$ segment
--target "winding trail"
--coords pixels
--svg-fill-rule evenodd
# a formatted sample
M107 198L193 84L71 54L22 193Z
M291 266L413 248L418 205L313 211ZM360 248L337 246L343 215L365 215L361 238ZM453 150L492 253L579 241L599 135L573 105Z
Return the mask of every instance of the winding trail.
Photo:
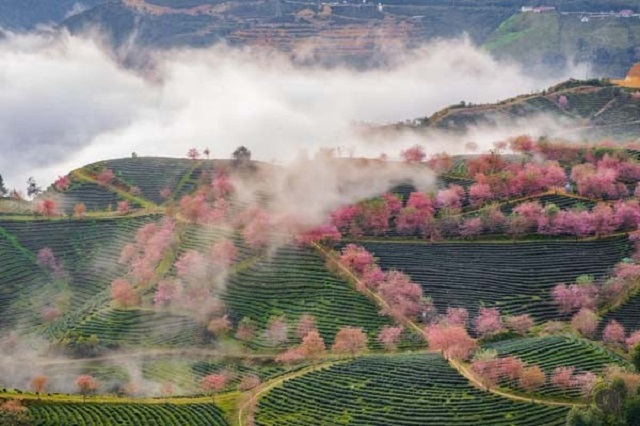
M481 380L462 362L452 359L446 359L451 367L457 370L459 374L466 378L472 385L481 390L506 398L516 401L533 403L552 406L563 406L567 407L582 406L587 406L588 404L579 402L559 401L536 397L527 397L506 391L508 390L492 388L487 389L482 384ZM348 268L343 265L332 256L327 249L315 243L316 249L321 252L326 259L332 262L351 279L362 287L370 298L375 301L380 305L388 308L388 304L378 295L366 287L357 276L354 275ZM403 325L419 333L426 340L425 332L420 326L413 321L405 317L401 321Z
M447 359L448 363L470 382L476 387L480 389L502 397L517 401L547 405L552 406L557 406L572 407L577 406L581 407L589 405L581 402L561 401L536 397L527 397L496 388L485 388L479 379L470 369L466 364L454 359Z
M125 352L115 353L97 357L77 358L41 358L35 360L35 364L39 366L45 366L75 364L87 362L106 361L125 359L149 357L178 356L207 357L212 357L222 359L245 359L249 358L254 359L263 359L268 360L276 357L277 353L266 353L262 354L239 352L222 352L218 349L194 348L188 348L172 349L151 349L133 352Z
M238 413L237 417L238 425L244 426L249 415L247 411L262 395L285 382L285 381L300 377L310 372L324 369L340 363L346 362L349 360L334 360L311 366L305 367L277 377L269 381L265 382L243 396L238 405Z
M143 197L134 195L130 192L118 187L112 183L105 185L101 185L96 178L88 173L83 169L78 169L71 172L72 175L81 181L89 183L93 183L103 187L108 190L119 195L126 200L139 204L142 208L148 212L162 212L163 210L159 206Z

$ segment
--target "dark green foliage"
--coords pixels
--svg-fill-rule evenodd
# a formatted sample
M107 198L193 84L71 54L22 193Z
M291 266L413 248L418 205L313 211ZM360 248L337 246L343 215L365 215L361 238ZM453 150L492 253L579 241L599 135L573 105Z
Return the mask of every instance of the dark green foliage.
M83 425L106 426L125 425L129 426L140 425L176 426L224 426L228 424L224 418L221 410L212 404L175 405L171 404L99 404L85 403L79 404L47 403L45 404L34 404L29 407L30 413L39 426Z
M244 164L250 161L251 159L251 151L247 148L244 146L240 146L232 153L232 157L236 164Z
M6 196L8 192L7 188L5 186L4 181L1 175L0 176L0 198Z
M517 243L439 243L435 244L400 242L363 242L364 247L380 259L379 264L384 269L399 269L408 274L414 281L422 286L425 295L432 297L435 305L442 314L449 307L463 307L469 309L472 316L481 305L499 307L503 314L519 315L527 312L537 320L547 320L559 317L558 311L551 299L551 290L557 283L572 282L580 275L591 274L597 279L607 275L612 267L629 253L627 237L616 237L592 241L533 241Z
M280 248L272 257L260 261L246 270L230 275L227 293L225 297L235 323L246 317L257 322L259 333L265 328L270 317L284 315L287 322L294 325L302 314L308 313L315 316L318 329L328 347L332 344L334 336L341 326L362 326L369 335L369 342L375 346L374 338L381 326L391 324L390 318L379 316L377 307L363 295L350 288L348 283L334 277L326 270L323 260L312 251L291 246ZM258 338L256 344L261 345L265 344ZM293 335L293 327L291 327L291 338Z
M624 413L625 421L627 426L640 426L640 397L636 396L635 397L627 399L624 406Z
M566 424L568 426L605 426L605 417L601 410L595 407L581 408L583 407L574 407L568 414Z
M33 177L29 177L27 181L27 195L30 197L34 197L42 193L42 190L40 186L38 186L34 178Z
M640 371L640 343L633 347L633 348L631 352L631 361L632 363L635 367L637 371Z

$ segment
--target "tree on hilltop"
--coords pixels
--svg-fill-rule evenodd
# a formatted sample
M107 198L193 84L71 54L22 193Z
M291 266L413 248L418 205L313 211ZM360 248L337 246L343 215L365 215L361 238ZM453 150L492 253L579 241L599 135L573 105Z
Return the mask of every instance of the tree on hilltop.
M7 188L6 188L2 177L0 174L0 198L7 196L8 192Z
M204 392L211 392L212 396L213 403L215 404L215 398L216 394L222 390L226 385L229 378L228 372L224 371L223 372L211 374L204 377L201 382L201 386Z
M248 163L251 159L251 155L252 155L250 150L244 146L240 146L231 154L235 164L242 165Z
M367 347L367 336L363 329L359 327L341 327L335 337L334 343L331 349L333 353L342 354L349 353L353 359L357 353L364 351Z
M41 375L37 375L31 382L31 386L34 392L36 393L38 400L40 400L40 396L44 391L48 380L47 376Z
M30 197L35 197L43 192L40 186L38 186L34 178L33 177L29 177L27 181L27 195Z
M75 382L76 386L81 394L83 395L83 402L87 401L86 400L86 396L90 393L95 391L98 387L98 382L91 376L87 374L78 376Z

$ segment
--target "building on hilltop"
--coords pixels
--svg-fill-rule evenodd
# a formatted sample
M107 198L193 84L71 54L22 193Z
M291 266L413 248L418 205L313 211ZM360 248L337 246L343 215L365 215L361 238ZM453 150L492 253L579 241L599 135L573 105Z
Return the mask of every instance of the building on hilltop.
M628 73L624 80L613 80L613 83L624 87L635 88L640 88L640 62L634 65Z
M521 7L521 12L524 13L532 12L535 13L540 13L551 12L556 10L556 7L550 6L542 6L536 7L528 6L525 6Z

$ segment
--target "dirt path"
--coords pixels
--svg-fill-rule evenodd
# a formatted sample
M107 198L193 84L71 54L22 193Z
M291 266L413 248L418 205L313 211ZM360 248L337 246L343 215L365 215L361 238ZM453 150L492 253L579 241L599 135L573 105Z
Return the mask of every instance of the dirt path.
M237 421L238 421L237 425L244 426L250 414L248 410L262 395L285 382L285 381L300 377L312 371L318 371L346 361L346 360L335 361L335 360L316 365L303 368L277 377L260 385L255 389L244 395L239 403Z
M550 399L546 399L535 397L527 397L515 394L502 390L494 388L488 389L484 387L478 377L465 365L459 361L452 359L448 359L449 364L476 387L483 390L502 397L517 401L547 405L552 406L563 406L567 407L582 406L587 406L587 404L578 402L558 401Z
M104 188L119 195L126 200L137 203L144 209L148 210L152 210L163 211L156 204L142 197L134 195L129 192L115 186L116 185L108 184L103 186ZM72 172L74 177L75 177L82 181L96 184L102 186L96 179L84 170L79 169Z
M503 390L494 388L488 389L483 386L481 380L466 366L462 362L448 358L449 365L458 371L458 373L467 379L471 384L477 388L514 401L526 402L554 406L564 406L568 407L579 406L586 406L587 404L576 402L557 401L535 397L526 397ZM365 287L363 283L347 268L331 256L325 248L317 244L316 247L326 258L332 262L342 271L361 286L366 292L369 297L385 308L389 305L381 297ZM402 325L414 330L426 338L424 331L420 326L413 321L407 318L403 318Z
M147 357L178 356L213 357L223 359L228 359L232 358L245 359L249 358L254 359L274 359L278 354L261 354L238 352L222 352L216 349L192 348L182 348L180 349L150 349L141 351L116 353L97 357L83 358L62 358L54 359L48 358L35 360L35 364L39 366L47 366L58 365L75 364L87 362L95 362Z

